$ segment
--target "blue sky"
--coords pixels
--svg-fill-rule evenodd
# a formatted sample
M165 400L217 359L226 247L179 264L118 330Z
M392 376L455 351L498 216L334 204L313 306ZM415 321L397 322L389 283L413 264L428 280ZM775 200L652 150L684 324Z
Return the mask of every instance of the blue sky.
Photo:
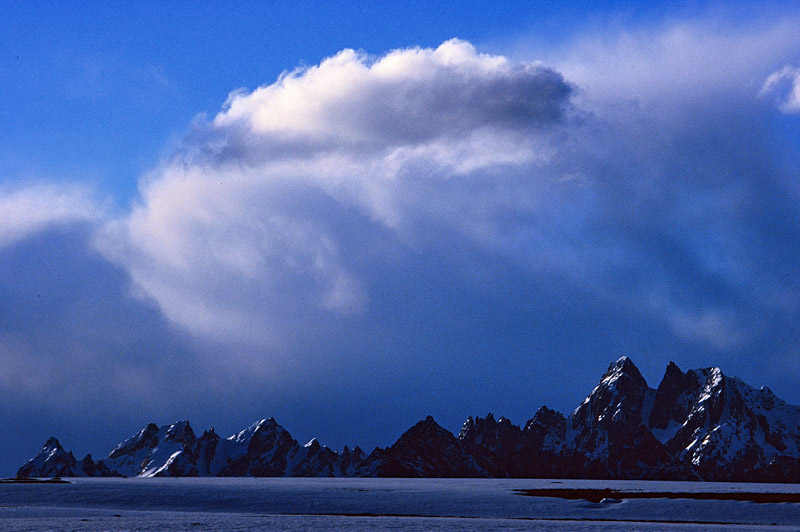
M630 355L654 387L670 359L685 369L713 365L800 404L796 383L800 370L800 177L797 170L800 135L800 11L790 3L592 3L473 3L419 2L354 4L97 3L83 5L3 3L6 19L15 21L0 36L0 358L0 413L12 438L0 438L0 471L10 474L52 434L78 454L102 454L147 423L189 418L197 429L231 433L262 417L273 416L301 440L315 436L331 447L389 445L405 428L429 413L453 431L467 416L492 412L523 424L542 403L569 412L590 391L610 361Z

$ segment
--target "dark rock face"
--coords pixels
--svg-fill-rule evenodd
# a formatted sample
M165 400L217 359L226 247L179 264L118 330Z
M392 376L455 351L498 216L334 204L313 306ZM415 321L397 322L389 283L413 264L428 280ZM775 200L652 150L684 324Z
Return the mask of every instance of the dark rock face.
M112 459L121 457L127 455L131 455L142 449L154 447L157 442L157 435L160 429L157 425L150 423L136 435L129 439L119 444L116 448L112 450L108 457Z
M700 476L687 467L683 466L675 457L671 455L646 426L640 424L633 432L624 436L618 440L613 440L609 446L606 458L597 465L601 468L593 476L600 478L651 480L700 480Z
M396 443L386 450L376 450L366 460L364 471L369 471L380 477L445 477L449 478L487 476L487 474L463 448L458 440L448 431L439 426L432 417L428 416L405 432Z
M579 476L582 462L571 450L566 448L566 438L567 420L565 415L543 406L538 409L533 418L526 423L522 433L515 463L515 469L510 472L510 476L526 478L552 478L568 476Z
M205 431L197 441L194 447L193 452L196 458L196 465L198 472L198 476L211 476L212 462L216 454L217 448L219 446L220 438L216 433L212 427L210 430Z
M236 443L246 443L246 452L230 461L217 475L221 476L282 476L286 475L289 453L298 447L297 443L286 430L276 423L274 419L270 418L260 422L249 429L237 435Z
M538 451L546 451L557 452L564 448L566 433L566 419L563 414L542 406L537 411L532 419L526 423L522 433L522 444L525 448Z
M115 471L113 471L107 467L103 460L93 461L91 455L87 454L81 462L80 467L87 477L106 477L121 476Z
M351 451L347 446L345 446L339 458L338 467L338 474L333 476L355 476L355 472L361 468L365 459L365 455L362 449L357 446Z
M636 431L642 423L642 411L651 391L638 369L626 356L611 365L603 376L600 383L587 398L572 414L570 424L573 434L571 446L582 450L592 458L602 458L605 448L612 442L621 441Z
M690 371L680 377L675 367L673 380L681 383L680 392L675 399L666 423L659 421L661 439L669 451L705 478L720 481L749 481L792 482L798 473L788 464L800 457L800 407L789 405L778 398L767 388L756 389L736 378L723 375L718 367Z
M458 439L464 450L473 457L481 469L493 477L509 477L515 469L514 463L522 435L521 429L503 417L496 421L490 412L486 418L475 418L469 417L462 427Z
M159 428L156 424L150 424L135 435L121 443L112 451L104 461L105 466L111 471L123 476L195 476L199 474L196 464L196 452L197 440L192 429L187 421L180 421Z
M670 362L663 378L656 391L654 402L648 421L651 428L662 430L667 429L671 421L679 419L685 419L689 413L690 403L686 399L686 395L690 393L695 383L692 377L682 372L674 362Z
M83 476L318 476L582 478L800 482L800 408L783 402L767 388L756 389L733 377L724 376L717 367L684 372L670 362L657 389L650 388L632 361L624 357L611 364L591 394L568 417L542 406L522 429L503 417L467 418L457 438L429 417L407 430L392 447L375 449L368 457L357 447L337 453L315 440L301 447L273 418L264 419L224 440L211 429L197 439L187 421L159 427L152 423L118 446L103 460L94 461L88 454L80 463L53 438L17 474L22 477Z
M657 393L649 387L639 371L629 358L623 357L611 365L602 378L600 383L571 416L570 423L574 437L567 443L575 455L585 457L582 476L593 478L668 479L685 478L687 471L651 432L646 424L650 416L648 411L655 402Z
M762 475L755 476L760 480L769 482L773 479L778 479L783 482L794 483L800 482L800 459L785 455L780 455L771 459Z

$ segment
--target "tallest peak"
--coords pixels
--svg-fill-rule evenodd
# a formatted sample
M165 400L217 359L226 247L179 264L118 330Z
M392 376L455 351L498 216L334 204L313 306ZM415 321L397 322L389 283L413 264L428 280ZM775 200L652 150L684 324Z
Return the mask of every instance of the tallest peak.
M59 441L54 437L50 437L45 444L44 448L49 448L60 449L62 448Z
M637 386L646 387L647 385L639 370L628 356L622 356L610 365L603 377L602 383L608 386L612 385L618 381L621 377L625 376L626 380L633 379Z
M632 361L628 356L622 356L610 365L608 369L608 373L622 370L623 371L629 371L633 369L638 371L638 369Z

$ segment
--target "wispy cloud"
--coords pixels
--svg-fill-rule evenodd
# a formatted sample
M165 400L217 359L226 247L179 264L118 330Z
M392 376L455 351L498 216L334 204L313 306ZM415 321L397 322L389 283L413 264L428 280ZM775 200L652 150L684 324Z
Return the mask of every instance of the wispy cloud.
M762 86L761 95L766 96L770 95L776 97L779 108L785 113L800 113L800 67L793 67L788 65L769 75Z
M0 188L0 249L30 237L30 236L53 226L78 222L98 222L104 218L105 210L94 192L82 185L46 183L43 182L15 188Z

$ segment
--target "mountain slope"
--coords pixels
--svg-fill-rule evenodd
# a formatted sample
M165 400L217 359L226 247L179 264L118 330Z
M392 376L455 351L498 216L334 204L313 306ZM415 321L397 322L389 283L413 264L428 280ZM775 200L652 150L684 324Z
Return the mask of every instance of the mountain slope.
M433 417L429 416L417 423L402 435L397 442L387 449L376 449L366 460L364 465L356 474L365 476L392 477L444 477L451 478L485 476L490 476L464 449L459 441L449 432L436 423Z
M755 389L737 378L725 376L718 368L707 368L683 373L674 365L670 365L658 390L655 404L649 420L651 428L671 453L687 465L691 465L705 477L713 480L750 481L757 480L791 482L799 481L798 460L800 456L800 407L790 405L779 399L767 388Z

